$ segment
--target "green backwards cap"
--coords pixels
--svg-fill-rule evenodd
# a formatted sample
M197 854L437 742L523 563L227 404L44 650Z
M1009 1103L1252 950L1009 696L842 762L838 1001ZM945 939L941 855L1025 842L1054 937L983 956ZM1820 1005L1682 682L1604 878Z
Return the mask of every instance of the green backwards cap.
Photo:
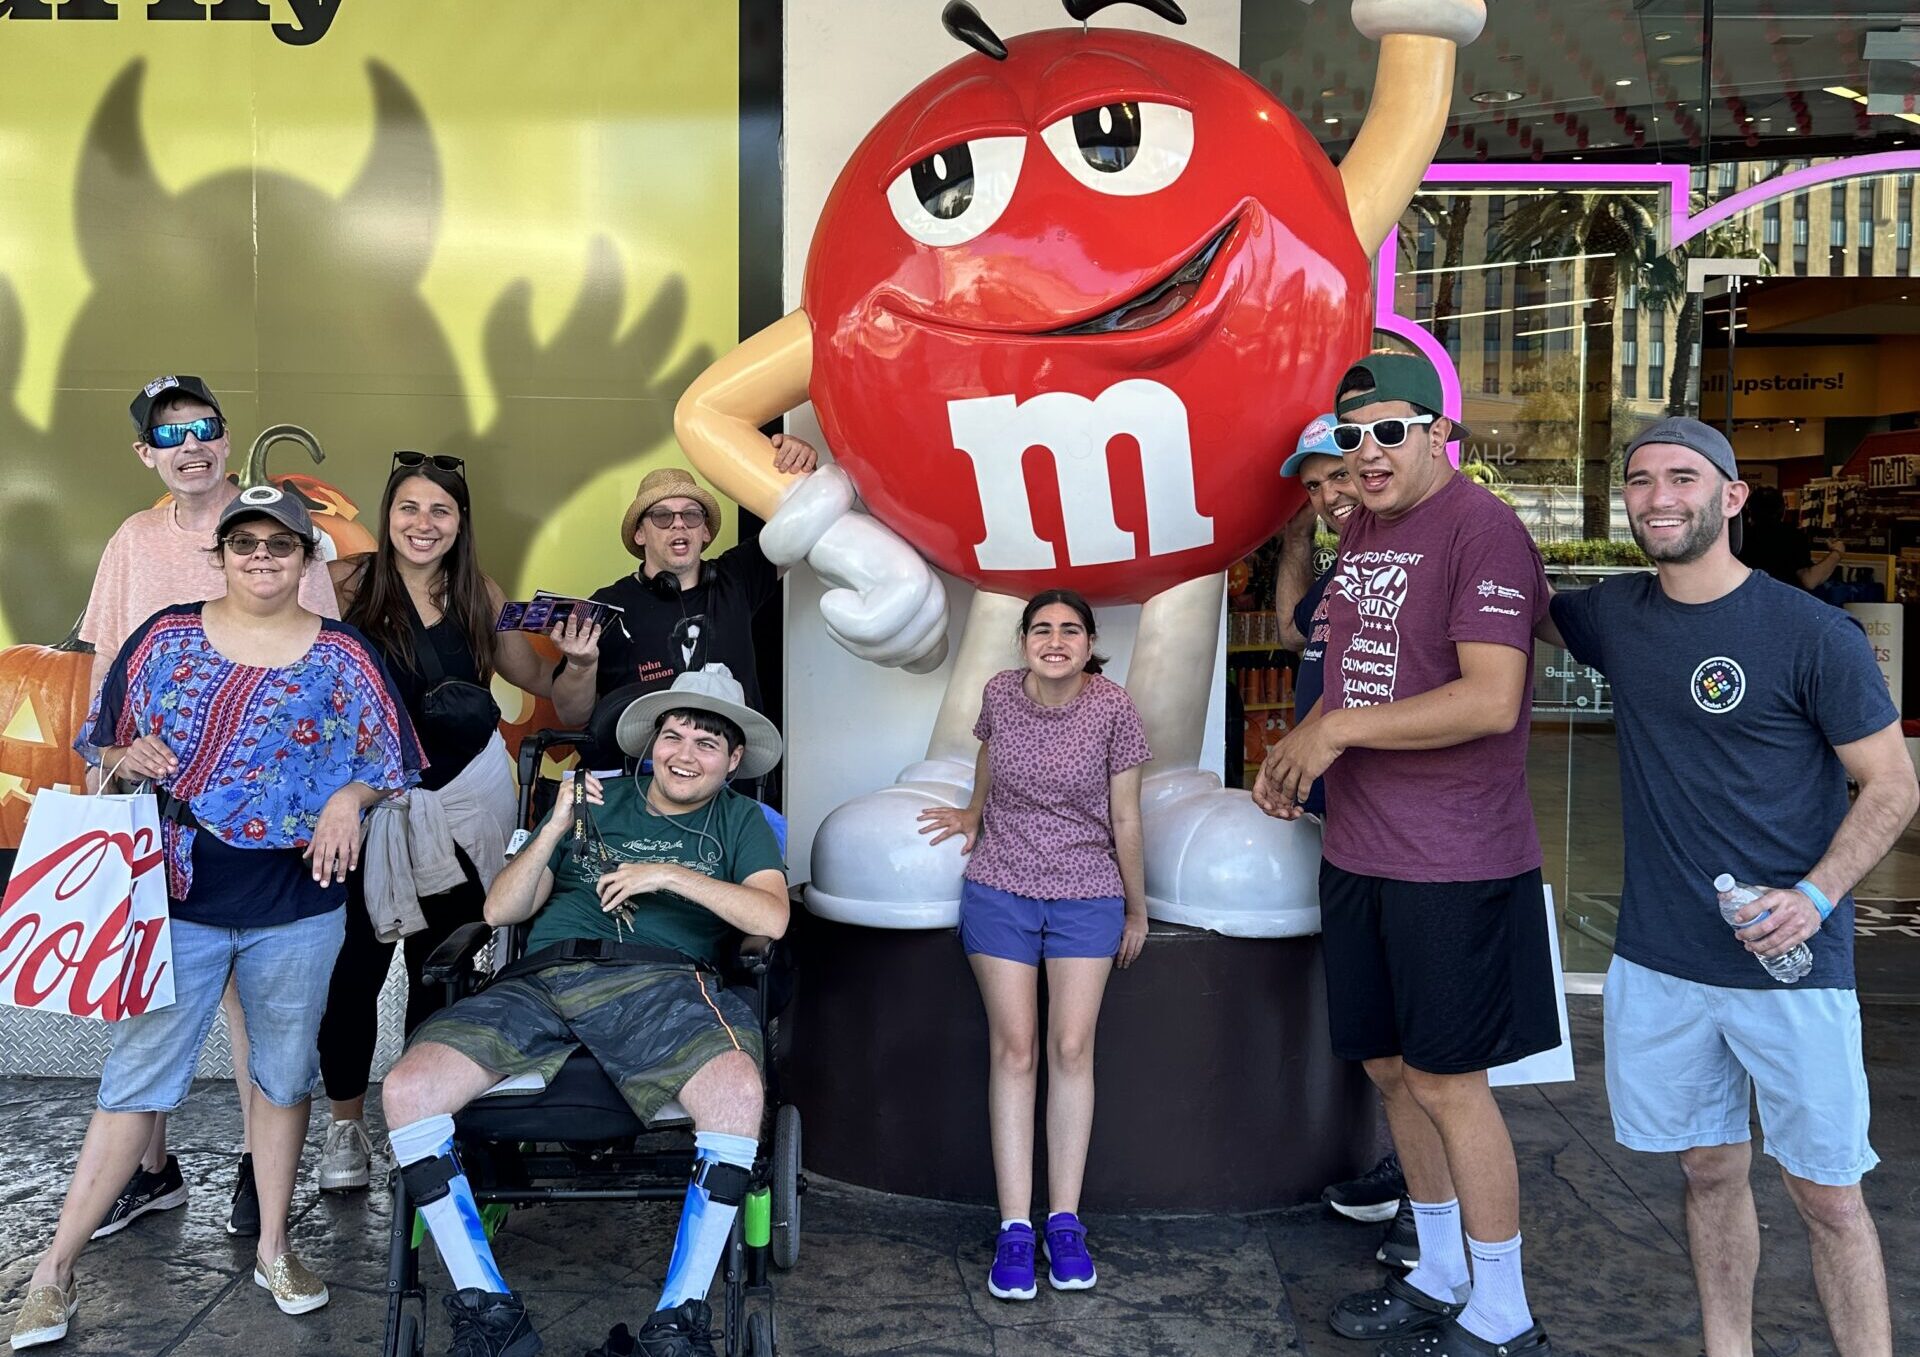
M1445 400L1438 372L1426 357L1418 354L1386 353L1371 355L1353 364L1342 378L1335 412L1344 418L1353 410L1372 403L1391 400L1403 401L1436 415L1444 414ZM1470 438L1470 431L1456 420L1452 437L1462 440ZM1356 389L1345 390L1351 383Z

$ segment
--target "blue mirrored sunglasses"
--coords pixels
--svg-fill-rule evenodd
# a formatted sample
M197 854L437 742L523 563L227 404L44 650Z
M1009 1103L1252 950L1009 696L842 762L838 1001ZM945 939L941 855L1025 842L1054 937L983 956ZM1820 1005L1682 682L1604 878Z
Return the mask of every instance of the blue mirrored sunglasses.
M153 425L146 431L144 442L157 449L172 449L182 446L190 434L203 444L216 441L225 435L224 421L218 416L209 416L186 422Z

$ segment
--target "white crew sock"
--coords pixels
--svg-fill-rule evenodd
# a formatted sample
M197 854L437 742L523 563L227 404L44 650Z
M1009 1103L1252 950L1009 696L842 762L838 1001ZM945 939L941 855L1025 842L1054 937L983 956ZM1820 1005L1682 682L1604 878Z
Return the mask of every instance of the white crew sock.
M1418 1265L1407 1274L1407 1283L1428 1296L1450 1303L1458 1303L1466 1298L1471 1285L1462 1230L1458 1198L1441 1203L1411 1202L1415 1217L1420 1256Z
M462 1171L450 1179L446 1196L418 1208L457 1290L474 1289L495 1294L509 1290L496 1265L467 1176ZM390 1130L390 1143L397 1161L404 1166L453 1154L454 1122L450 1115L430 1117Z
M1471 1301L1458 1322L1475 1335L1492 1343L1505 1343L1532 1327L1533 1319L1525 1297L1521 1258L1521 1238L1517 1233L1511 1240L1491 1244L1468 1239L1473 1261L1473 1284Z

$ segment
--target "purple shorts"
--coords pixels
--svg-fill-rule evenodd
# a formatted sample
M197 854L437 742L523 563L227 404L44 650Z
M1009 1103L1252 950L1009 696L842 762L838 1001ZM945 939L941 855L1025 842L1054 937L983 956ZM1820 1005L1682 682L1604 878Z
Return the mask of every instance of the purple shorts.
M964 879L960 904L960 934L966 954L990 956L1035 966L1044 958L1112 958L1119 950L1124 924L1124 901L1120 898L1037 900Z

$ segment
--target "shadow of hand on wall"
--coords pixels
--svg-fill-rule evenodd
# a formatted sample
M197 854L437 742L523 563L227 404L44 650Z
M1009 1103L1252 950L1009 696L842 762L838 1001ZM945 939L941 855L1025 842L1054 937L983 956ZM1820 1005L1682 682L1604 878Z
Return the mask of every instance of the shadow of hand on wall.
M697 343L675 361L686 326L688 295L683 277L669 274L642 312L621 332L627 290L619 260L609 240L594 238L582 288L568 316L547 344L538 342L532 321L533 288L524 278L511 283L491 308L483 335L488 379L498 401L496 418L484 434L450 448L487 469L499 513L486 524L488 566L503 580L506 561L494 552L494 543L505 537L519 545L514 564L557 501L609 463L628 460L671 436L673 409L680 394L713 359L711 347ZM603 531L617 534L619 506L609 506ZM556 481L555 468L566 468L569 474Z

